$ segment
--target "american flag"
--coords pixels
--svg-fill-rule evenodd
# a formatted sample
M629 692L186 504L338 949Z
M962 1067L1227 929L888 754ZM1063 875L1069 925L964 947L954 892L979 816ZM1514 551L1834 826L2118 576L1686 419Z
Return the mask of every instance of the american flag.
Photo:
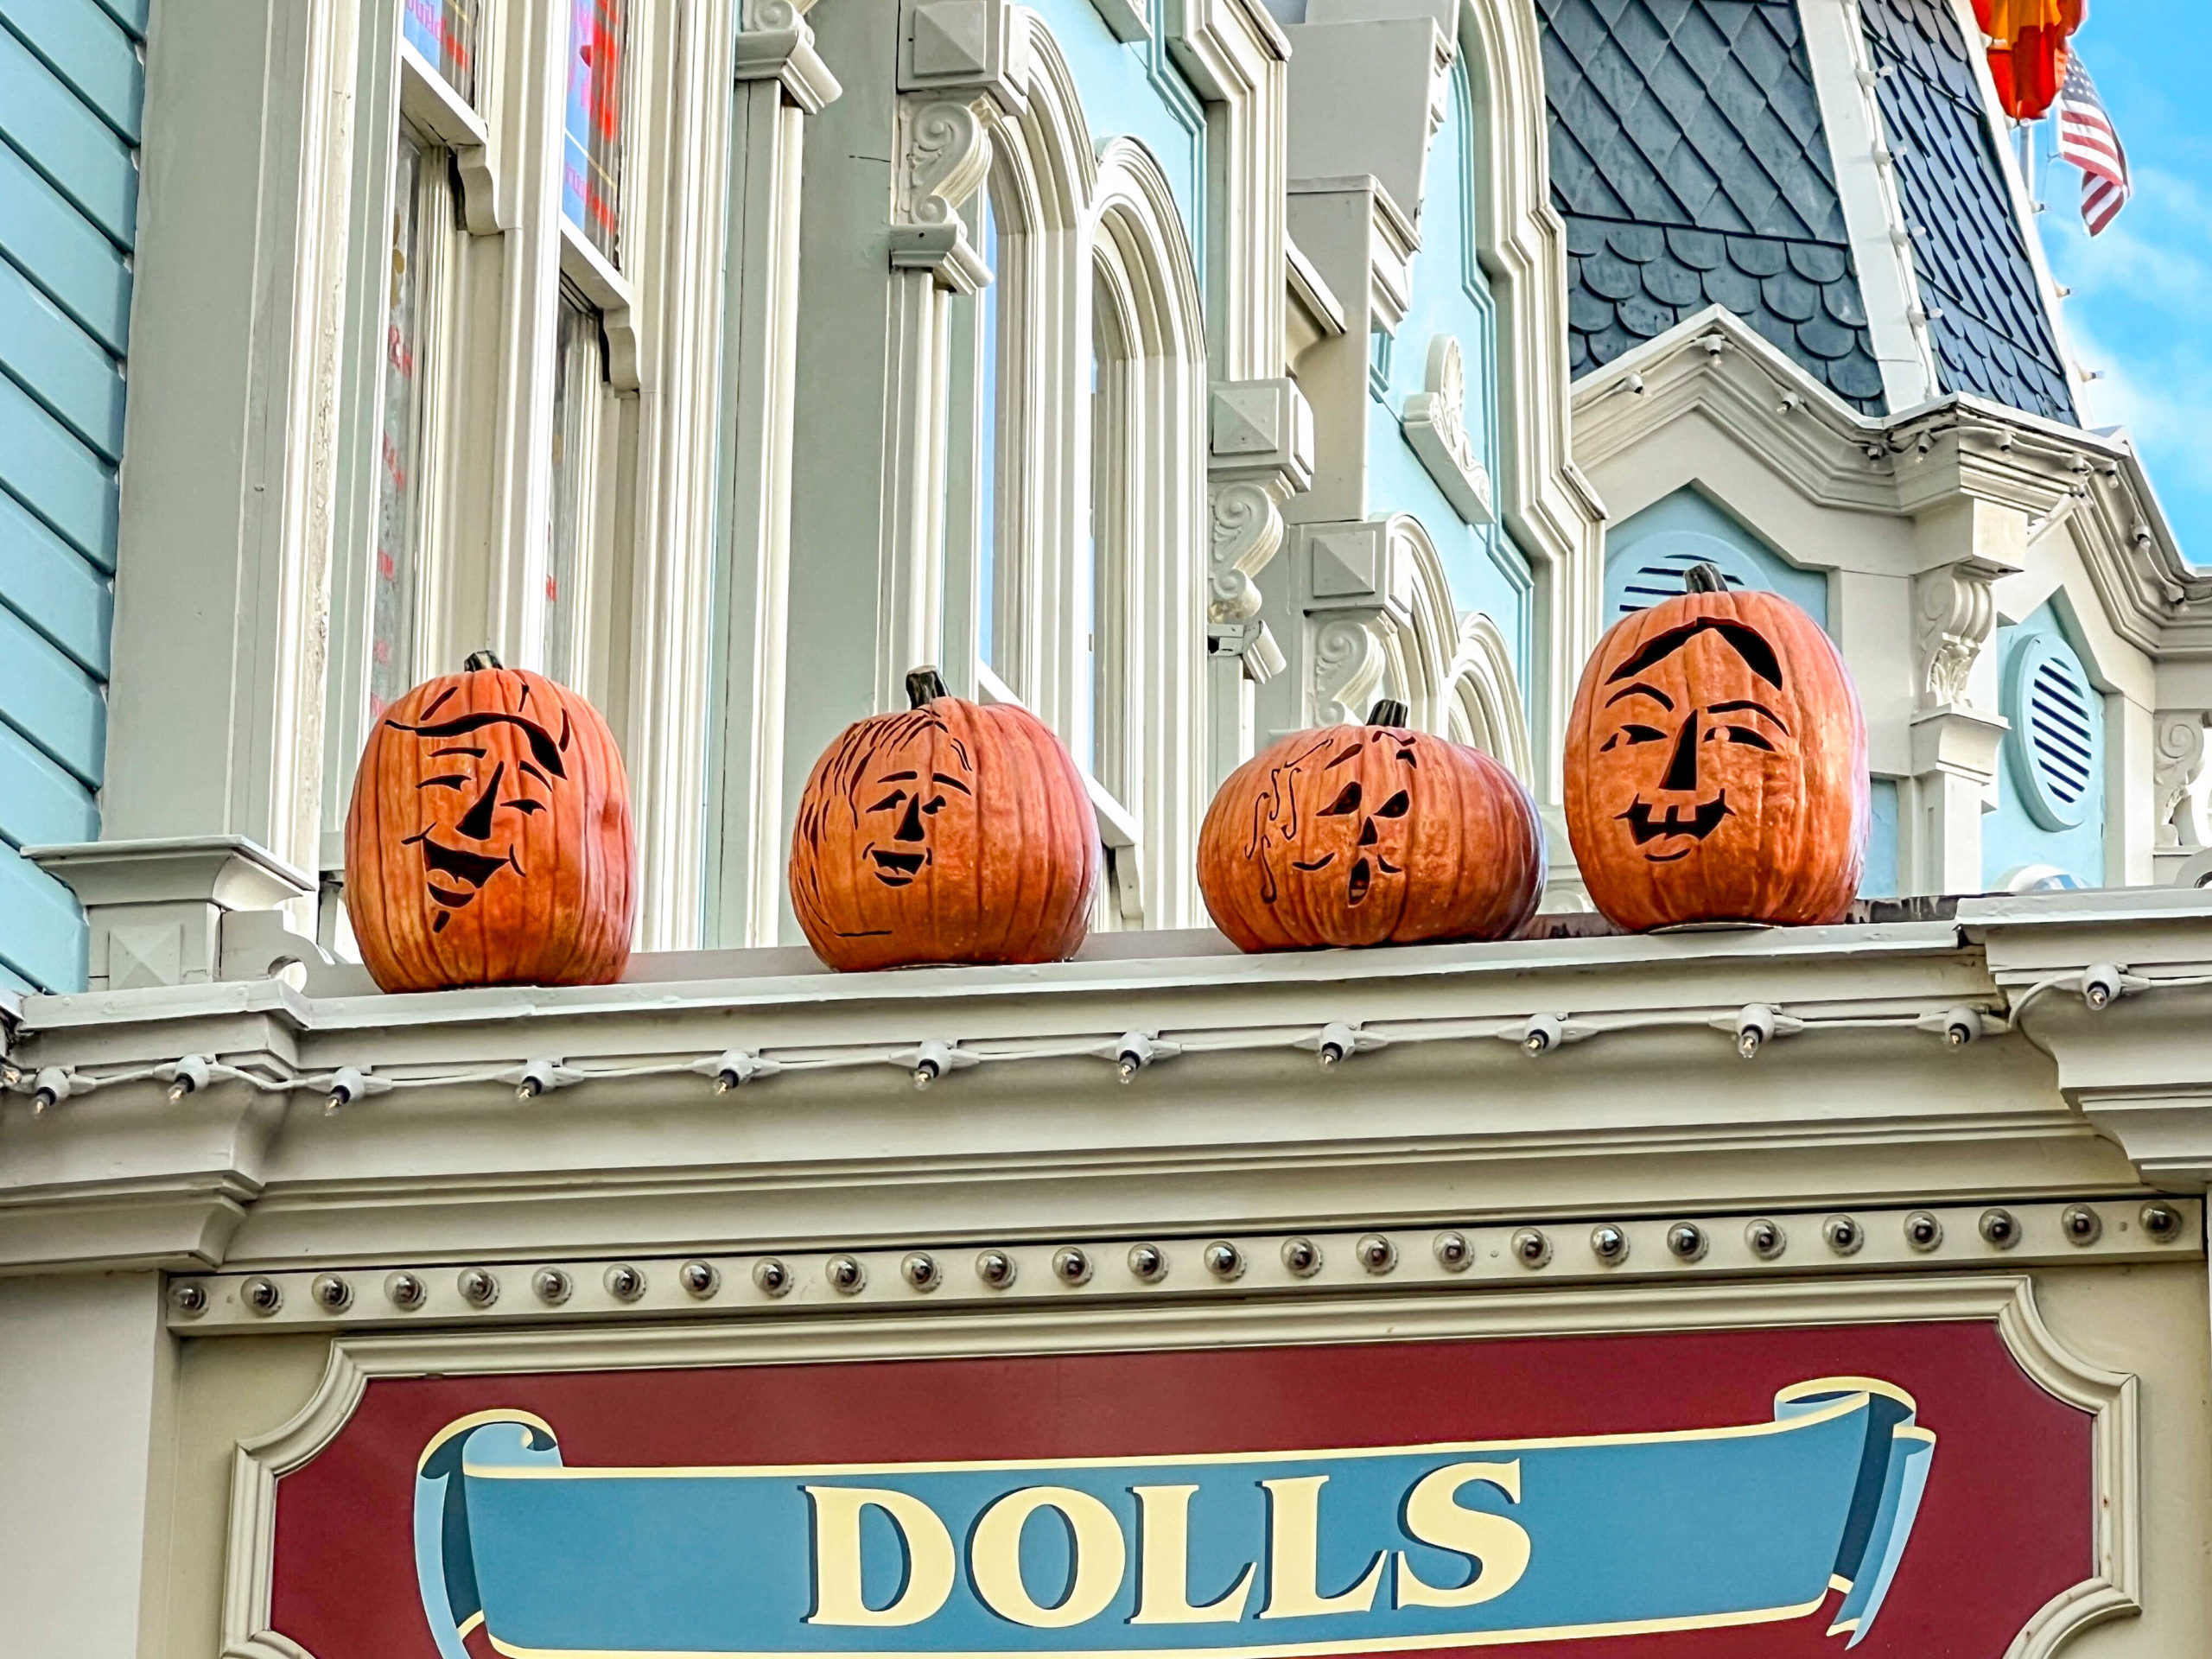
M2108 226L2132 197L2133 189L2126 153L2111 119L2079 54L2072 53L2054 111L2060 159L2078 167L2084 175L2082 209L2088 232L2094 237Z

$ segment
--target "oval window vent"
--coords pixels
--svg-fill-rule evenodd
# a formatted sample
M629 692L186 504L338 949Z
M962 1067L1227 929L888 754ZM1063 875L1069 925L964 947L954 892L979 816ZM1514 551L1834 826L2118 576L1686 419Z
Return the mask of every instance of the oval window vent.
M2008 669L2005 712L2013 728L2008 744L2014 779L2031 817L2044 829L2056 831L2075 828L2083 822L2097 777L2100 719L2096 696L2078 659L2062 639L2040 634L2019 645Z
M1765 583L1745 576L1739 569L1714 558L1712 550L1687 550L1661 554L1637 563L1625 575L1615 607L1616 619L1635 613L1663 600L1682 594L1686 571L1699 563L1718 563L1729 589L1764 588Z

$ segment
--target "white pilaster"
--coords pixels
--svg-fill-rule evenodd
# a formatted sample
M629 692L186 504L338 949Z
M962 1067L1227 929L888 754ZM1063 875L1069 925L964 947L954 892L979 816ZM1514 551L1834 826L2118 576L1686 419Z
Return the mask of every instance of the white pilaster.
M0 1622L0 1654L6 1659L42 1659L66 1653L79 1659L136 1659L140 1651L143 1573L149 1513L160 1497L152 1460L167 1427L172 1342L163 1326L160 1274L140 1272L0 1280L0 1417L8 1424L0 1443L0 1560L6 1560L6 1611Z

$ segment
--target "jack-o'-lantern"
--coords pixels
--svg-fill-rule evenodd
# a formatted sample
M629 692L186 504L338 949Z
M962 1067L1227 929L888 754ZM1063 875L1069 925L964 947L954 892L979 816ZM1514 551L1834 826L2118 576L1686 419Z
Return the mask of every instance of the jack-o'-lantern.
M1571 712L1565 748L1565 814L1573 849L1592 900L1613 922L1630 931L1706 921L1811 925L1842 919L1862 877L1870 816L1865 721L1847 667L1824 630L1802 610L1775 593L1728 590L1716 568L1700 564L1688 572L1685 593L1620 620L1605 635L1585 669Z
M1506 767L1484 753L1408 727L1404 704L1387 700L1376 704L1366 726L1340 725L1293 734L1242 765L1217 791L1200 831L1198 864L1200 891L1218 928L1245 951L1510 938L1536 912L1547 866L1541 823L1531 798Z
M861 721L848 728L817 761L798 804L788 875L795 912L814 952L834 969L863 970L924 963L1030 963L1065 959L1084 940L1096 881L1098 835L1084 777L1064 746L1039 718L1014 704L982 705L950 696L933 668L908 674L909 709Z
M487 652L472 654L463 672L419 684L376 716L359 763L346 827L346 903L365 965L382 989L397 992L512 983L588 984L618 981L627 963L639 892L625 766L607 725L585 698L537 674L505 668Z

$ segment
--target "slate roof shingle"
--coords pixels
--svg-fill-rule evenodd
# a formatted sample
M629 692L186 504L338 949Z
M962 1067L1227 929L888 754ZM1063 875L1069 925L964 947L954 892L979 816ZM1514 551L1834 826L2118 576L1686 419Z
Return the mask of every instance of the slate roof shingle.
M2069 423L2078 422L2070 387L1985 119L1972 60L1953 14L1943 0L1861 0L1863 27L1879 79L1878 99L1893 155L1901 202L1914 235L1915 265L1943 391L1977 393L2024 410Z
M1568 223L1571 364L1576 376L1589 372L1713 302L1727 306L1859 410L1878 413L1884 390L1870 340L1795 0L1536 0L1543 22L1554 202Z

